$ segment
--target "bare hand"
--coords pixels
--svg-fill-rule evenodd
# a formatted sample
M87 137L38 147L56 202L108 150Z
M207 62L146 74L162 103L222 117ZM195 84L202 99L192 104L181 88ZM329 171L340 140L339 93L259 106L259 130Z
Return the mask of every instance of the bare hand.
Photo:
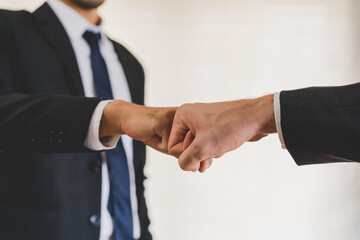
M273 95L269 95L258 99L251 99L227 102L204 104L200 103L194 104L186 104L180 107L177 111L174 120L169 141L169 150L170 154L179 157L179 164L182 169L188 171L199 171L203 172L211 163L213 158L217 158L228 152L236 149L248 141L257 141L271 133L275 133L276 129L274 117L273 102ZM193 136L189 147L189 138L190 132Z
M126 134L134 139L144 142L147 145L155 149L164 153L168 153L168 142L171 128L176 109L177 108L157 108L147 107L123 101L115 101L110 103L105 107L100 126L100 131L99 136L101 137Z

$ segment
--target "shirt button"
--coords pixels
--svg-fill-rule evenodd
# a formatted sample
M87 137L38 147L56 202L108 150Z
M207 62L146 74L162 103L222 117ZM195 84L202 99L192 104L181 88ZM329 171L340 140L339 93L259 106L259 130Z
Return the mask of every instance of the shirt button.
M90 216L89 221L91 225L97 228L101 227L100 226L100 217L98 215L94 214Z

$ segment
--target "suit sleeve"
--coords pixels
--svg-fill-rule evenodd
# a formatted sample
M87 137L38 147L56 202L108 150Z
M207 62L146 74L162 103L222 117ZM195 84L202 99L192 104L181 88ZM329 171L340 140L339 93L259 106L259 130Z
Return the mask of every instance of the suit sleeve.
M101 100L96 98L91 99L82 97L43 95L28 95L20 93L20 91L13 89L18 89L19 75L16 58L16 50L13 44L11 29L5 18L0 13L0 151L13 152L48 152L52 153L65 152L85 152L89 150L84 147L84 144L90 121L95 108Z
M283 91L280 95L281 117L281 124L282 132L286 146L288 150L298 165L343 162L360 162L360 83L356 84L337 87L315 87L290 91Z
M88 151L84 146L85 139L93 112L100 100L81 97L57 96L45 96L36 95L32 96L14 93L0 92L0 151L43 152L49 152L53 153L64 152L84 152Z

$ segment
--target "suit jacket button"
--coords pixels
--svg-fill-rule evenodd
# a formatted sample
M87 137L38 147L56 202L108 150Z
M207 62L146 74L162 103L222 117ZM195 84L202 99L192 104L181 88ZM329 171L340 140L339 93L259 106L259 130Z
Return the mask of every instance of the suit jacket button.
M90 216L89 221L91 225L97 228L101 227L100 226L100 217L98 215L94 214Z

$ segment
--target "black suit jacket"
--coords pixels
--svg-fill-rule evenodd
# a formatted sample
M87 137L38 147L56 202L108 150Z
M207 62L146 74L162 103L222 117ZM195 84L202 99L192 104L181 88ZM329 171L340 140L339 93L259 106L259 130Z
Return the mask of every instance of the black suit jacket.
M360 83L337 87L315 87L290 91L283 91L280 95L281 117L281 123L284 139L286 146L298 165L340 162L360 162Z
M83 146L92 114L100 99L94 98L85 98L79 71L70 41L63 27L49 6L46 3L33 13L22 11L12 11L0 10L0 151L0 233L0 239L23 240L23 239L48 240L78 239L95 240L99 239L99 226L101 187L101 158L100 153L90 151ZM138 104L144 104L144 75L142 67L132 54L115 41L114 46L125 71L133 101ZM144 195L144 179L143 169L145 162L145 145L134 140L134 159L138 205L141 227L141 240L150 240L151 236L148 230L149 222Z

